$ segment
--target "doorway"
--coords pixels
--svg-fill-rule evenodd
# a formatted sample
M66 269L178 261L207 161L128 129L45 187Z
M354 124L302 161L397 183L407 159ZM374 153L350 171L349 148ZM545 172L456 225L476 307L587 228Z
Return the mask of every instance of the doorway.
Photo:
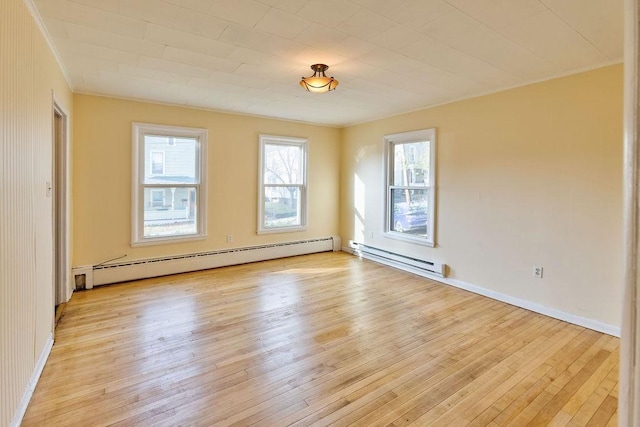
M68 206L68 184L67 173L68 169L67 160L68 151L67 132L67 114L54 99L53 110L53 163L52 167L53 191L52 207L53 211L53 263L55 320L58 321L69 295L68 282L69 273L68 254L68 243L69 239L67 218Z

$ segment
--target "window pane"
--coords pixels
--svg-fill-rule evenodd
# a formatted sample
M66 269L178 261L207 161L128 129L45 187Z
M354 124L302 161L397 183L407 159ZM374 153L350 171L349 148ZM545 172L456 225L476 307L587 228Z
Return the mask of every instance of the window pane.
M144 150L145 156L144 163L144 184L191 184L198 183L197 177L198 173L198 140L195 138L185 138L145 135L144 140Z
M264 228L271 228L293 226L297 226L302 224L301 219L301 192L299 187L265 187L264 204Z
M159 188L144 188L144 238L173 236L197 234L197 193L195 187L169 187Z
M164 174L164 152L151 151L151 175L159 175Z
M393 156L394 160L392 178L392 185L397 186L429 186L430 144L429 140L420 142L402 143L397 143L393 145Z
M264 184L302 184L302 147L298 145L289 145L265 144L264 149Z
M427 233L428 211L428 195L429 189L391 189L391 201L390 230L402 233L426 237Z

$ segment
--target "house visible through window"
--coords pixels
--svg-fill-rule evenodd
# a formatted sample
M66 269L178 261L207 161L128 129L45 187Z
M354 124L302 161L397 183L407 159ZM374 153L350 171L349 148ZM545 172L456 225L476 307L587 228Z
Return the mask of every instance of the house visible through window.
M260 135L260 169L259 173L260 181L258 231L260 233L295 231L306 229L307 221L307 200L306 173L307 139L262 135Z
M152 151L151 154L151 175L160 175L164 174L164 152Z
M164 208L165 201L164 200L164 196L165 190L163 189L150 189L151 197L152 208Z
M428 245L434 246L435 182L435 128L419 131L409 132L385 136L385 152L387 168L386 174L387 178L386 204L387 208L385 230L390 237L396 237Z
M159 243L178 240L202 238L206 235L205 221L205 153L207 132L203 129L197 129L137 123L133 123L133 152L135 158L133 176L133 205L132 245Z

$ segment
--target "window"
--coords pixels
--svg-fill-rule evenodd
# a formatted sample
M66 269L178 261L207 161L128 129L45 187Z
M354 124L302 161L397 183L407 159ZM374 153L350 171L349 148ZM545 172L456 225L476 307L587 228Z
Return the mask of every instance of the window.
M151 175L164 175L164 152L152 151L151 154Z
M305 230L307 223L307 202L306 173L307 139L264 135L260 135L259 206L258 233L280 232Z
M151 192L151 196L152 208L160 208L164 207L164 198L165 190L163 189L151 189L150 192Z
M411 132L408 132L385 136L386 178L386 219L385 230L387 236L411 241L431 246L435 246L434 231L435 193L435 128Z
M132 243L132 246L155 244L204 238L206 234L205 222L206 196L205 188L206 176L205 166L207 133L205 129L187 128L139 123L133 123L133 135Z

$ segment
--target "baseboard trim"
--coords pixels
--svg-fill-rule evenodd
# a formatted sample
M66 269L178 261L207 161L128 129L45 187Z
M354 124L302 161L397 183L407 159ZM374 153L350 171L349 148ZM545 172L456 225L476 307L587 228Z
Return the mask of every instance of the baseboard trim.
M521 299L464 282L456 279L433 277L433 279L452 286L478 294L503 302L560 320L610 335L616 337L620 337L621 331L621 327L612 325L566 312L540 304L526 300Z
M371 259L363 256L363 258L405 271L442 283L512 305L525 309L550 317L616 337L620 337L621 333L621 327L608 324L602 322L568 313L563 311L526 300L521 299L455 279L447 278L429 274L419 270L385 262L380 259ZM343 247L343 251L354 254L349 249Z
M8 425L11 427L19 427L26 412L29 403L31 399L50 353L54 342L53 339L53 335L50 335L47 340L43 349L39 357L28 384L23 394L22 398L11 423Z
M96 286L162 276L229 266L329 251L335 251L341 248L341 239L337 236L326 237L292 241L277 242L261 245L241 247L233 247L203 252L168 255L163 257L136 259L126 261L89 266L75 267L73 271L75 283L75 275L85 275L85 288L89 289Z

